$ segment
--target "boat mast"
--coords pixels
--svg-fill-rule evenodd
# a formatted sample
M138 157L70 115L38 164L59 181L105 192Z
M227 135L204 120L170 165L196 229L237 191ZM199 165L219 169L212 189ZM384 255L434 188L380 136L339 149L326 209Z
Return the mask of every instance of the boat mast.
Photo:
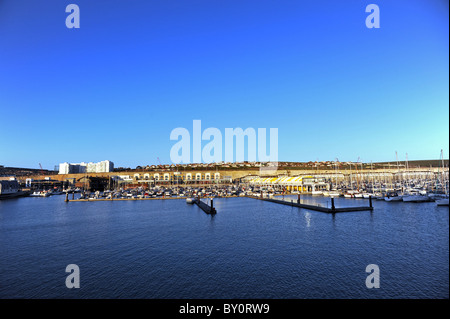
M351 161L350 163L350 187L352 191L353 189L353 185L352 176L351 165Z
M338 175L337 177L338 172L337 168L338 162L338 158L336 158L335 166L336 178L336 190L338 190Z
M444 190L446 196L447 194L447 183L445 179L445 170L443 154L443 149L441 149L441 154L442 170L442 183L444 187Z
M406 168L405 166L406 172L406 188L409 188L409 184L408 173L409 169L408 162L408 153L406 153Z
M403 179L401 175L400 177L400 170L399 166L398 155L397 151L395 151L396 160L397 168L397 172L399 176L400 180L400 184L402 192L403 195Z
M357 166L360 159L360 158L359 156L355 165L356 169L356 173L357 189L358 193L360 188L361 172L358 174L358 170L357 172L358 169Z
M373 172L372 159L371 162L371 169L372 185L372 193L376 193L374 191L375 182Z

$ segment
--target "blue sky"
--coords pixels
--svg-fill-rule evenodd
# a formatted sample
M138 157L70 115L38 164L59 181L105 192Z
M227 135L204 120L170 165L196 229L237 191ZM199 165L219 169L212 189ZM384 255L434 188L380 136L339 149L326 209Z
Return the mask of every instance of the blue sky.
M224 1L196 0L100 1L72 0L22 1L0 0L0 165L37 168L40 164L49 169L61 162L112 160L116 166L134 167L142 164L170 163L170 149L176 143L168 138L173 128L184 127L192 132L192 120L202 120L202 128L215 127L224 132L225 128L278 128L278 157L280 161L338 160L395 161L395 150L403 161L407 152L410 160L438 158L442 147L447 159L449 148L449 42L449 1L304 1L230 0ZM67 29L65 6L75 2L80 8L80 29ZM375 2L380 8L380 29L367 29L365 6Z

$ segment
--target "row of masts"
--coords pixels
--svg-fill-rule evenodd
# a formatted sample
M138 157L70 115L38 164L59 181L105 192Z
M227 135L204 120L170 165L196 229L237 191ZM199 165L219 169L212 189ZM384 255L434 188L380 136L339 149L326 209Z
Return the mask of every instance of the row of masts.
M381 191L381 188L402 189L409 189L413 187L420 188L430 191L448 193L449 185L449 170L445 166L443 154L443 150L441 150L440 161L441 159L441 167L438 168L438 172L433 171L431 165L428 171L414 170L409 170L408 159L408 155L406 152L406 159L403 171L400 167L397 151L395 153L397 166L397 170L396 174L384 172L373 172L372 161L371 164L371 173L363 172L363 167L361 162L361 170L359 173L355 163L356 173L353 173L351 163L349 174L345 169L345 174L338 172L339 162L337 158L335 164L336 177L330 179L332 189L339 189L343 188L354 190L369 188L373 189L377 188ZM341 182L337 181L341 176ZM348 175L348 180L344 177Z

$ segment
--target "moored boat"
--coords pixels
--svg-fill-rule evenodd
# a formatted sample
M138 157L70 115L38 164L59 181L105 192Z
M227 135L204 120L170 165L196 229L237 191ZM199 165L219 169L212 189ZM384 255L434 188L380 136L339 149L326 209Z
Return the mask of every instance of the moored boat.
M330 191L329 194L330 197L339 197L340 195L341 194L337 191Z
M34 197L48 197L52 194L50 192L46 191L34 191L34 192L29 195L29 196Z
M397 202L402 201L402 196L387 196L383 199L387 202Z

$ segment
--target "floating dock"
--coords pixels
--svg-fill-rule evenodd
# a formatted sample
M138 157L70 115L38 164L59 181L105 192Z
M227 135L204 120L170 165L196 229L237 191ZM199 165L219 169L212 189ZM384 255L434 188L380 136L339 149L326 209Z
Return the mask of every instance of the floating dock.
M203 210L206 214L210 214L213 215L217 213L216 209L213 206L213 201L211 198L211 205L209 205L199 199L194 199L193 202L195 204Z
M300 204L300 196L298 197L297 202L291 201L291 202L283 200L255 197L250 197L248 198L252 198L275 203L280 204L312 210L321 212L334 214L335 213L349 212L360 211L373 211L372 200L371 196L369 199L369 206L349 207L336 208L334 204L334 198L331 198L331 208L314 205Z

